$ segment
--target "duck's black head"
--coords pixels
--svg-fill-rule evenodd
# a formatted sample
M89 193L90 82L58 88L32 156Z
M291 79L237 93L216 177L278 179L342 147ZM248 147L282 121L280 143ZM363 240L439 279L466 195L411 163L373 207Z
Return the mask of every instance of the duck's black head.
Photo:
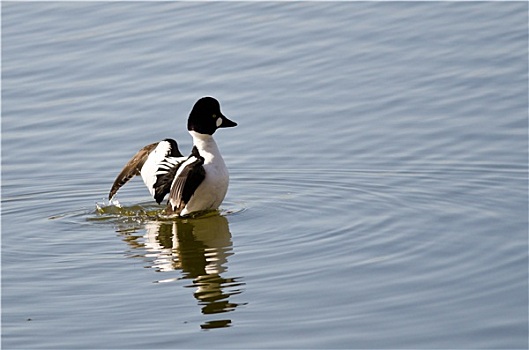
M213 135L214 132L219 128L224 128L237 126L237 123L230 120L221 113L219 103L215 98L209 97L203 97L196 102L191 111L188 120L188 130L203 134Z

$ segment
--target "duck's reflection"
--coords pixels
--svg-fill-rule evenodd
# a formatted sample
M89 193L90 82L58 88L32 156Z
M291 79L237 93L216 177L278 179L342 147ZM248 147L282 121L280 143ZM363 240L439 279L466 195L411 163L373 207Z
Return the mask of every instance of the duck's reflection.
M196 288L194 294L204 316L232 311L240 304L230 302L230 297L241 293L241 289L244 284L240 278L230 278L221 276L227 269L228 257L233 254L231 236L226 218L220 215L215 215L202 218L171 221L152 221L145 224L146 232L144 242L145 255L157 271L182 271L179 277L161 279L157 282L167 282L180 279L191 279L192 283L188 287ZM231 320L222 319L209 321L200 326L205 329L231 326Z

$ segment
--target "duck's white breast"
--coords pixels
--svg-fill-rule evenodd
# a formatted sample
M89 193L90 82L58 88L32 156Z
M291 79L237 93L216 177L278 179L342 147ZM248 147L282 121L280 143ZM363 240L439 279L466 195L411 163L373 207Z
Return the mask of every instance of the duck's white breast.
M192 131L194 143L200 154L204 159L205 178L199 186L180 215L186 215L192 212L197 211L217 209L224 199L228 189L229 179L229 172L215 142L211 136L207 137L203 135L196 136Z

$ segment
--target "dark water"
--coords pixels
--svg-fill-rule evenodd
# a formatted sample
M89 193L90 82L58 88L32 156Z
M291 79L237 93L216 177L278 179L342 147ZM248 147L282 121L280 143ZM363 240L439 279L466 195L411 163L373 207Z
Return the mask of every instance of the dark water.
M526 2L435 3L306 2L286 3L102 2L2 2L2 347L7 349L178 348L528 348L528 83L528 6ZM139 179L129 183L118 196L119 205L104 201L111 184L124 163L143 145L168 137L176 138L184 151L192 147L184 125L194 100L207 94L218 98L226 115L240 124L237 128L219 131L215 136L231 172L230 191L219 213L200 218L172 221L164 218Z

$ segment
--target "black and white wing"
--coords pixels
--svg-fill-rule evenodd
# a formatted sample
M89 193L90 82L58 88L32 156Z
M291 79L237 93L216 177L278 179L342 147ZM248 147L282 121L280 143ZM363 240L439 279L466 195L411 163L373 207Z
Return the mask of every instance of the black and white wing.
M185 207L190 200L196 190L205 178L206 175L203 166L204 162L204 158L200 156L198 149L194 147L191 154L186 161L181 164L178 169L171 187L168 204L173 212L180 213Z
M172 180L176 172L178 165L187 159L183 157L178 148L176 141L168 139L159 142L150 144L144 147L134 155L124 167L120 173L116 178L109 193L109 201L113 198L119 189L129 181L133 176L141 175L144 182L155 199L160 203L163 198L170 190L170 184L167 186L164 181L160 181L157 186L158 178L167 177L169 173L174 172ZM157 199L161 196L161 199Z

